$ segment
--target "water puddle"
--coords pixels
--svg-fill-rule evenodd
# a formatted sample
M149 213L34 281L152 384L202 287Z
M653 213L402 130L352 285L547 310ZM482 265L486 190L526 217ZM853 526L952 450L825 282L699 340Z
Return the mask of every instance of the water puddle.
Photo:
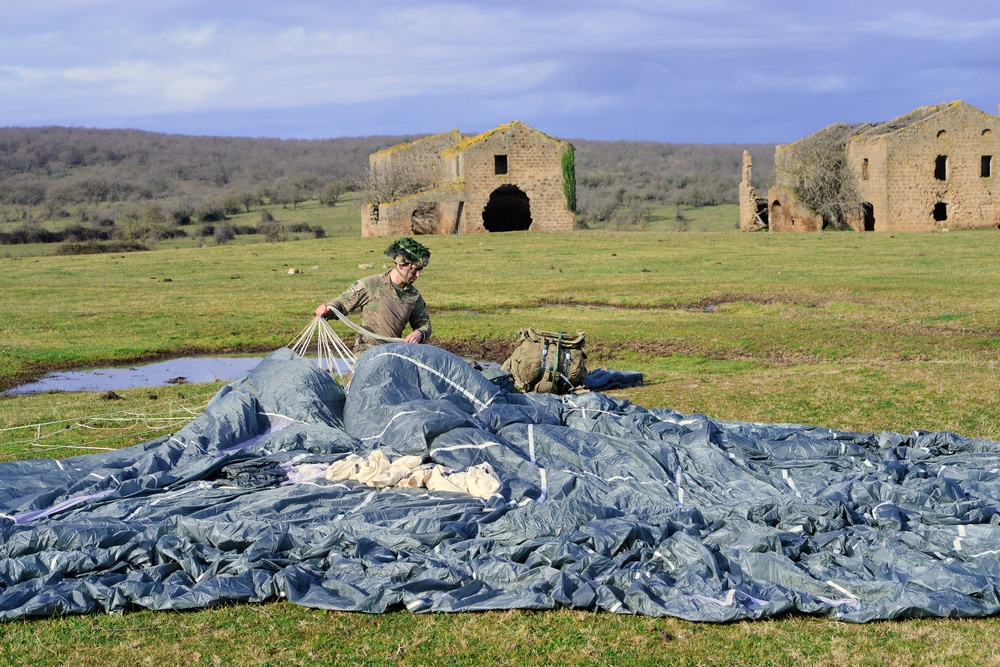
M138 387L152 387L172 384L205 383L217 381L229 382L243 378L261 362L262 357L198 358L187 357L140 366L49 373L36 381L9 389L0 395L18 395L54 391L77 392L89 392L130 389Z

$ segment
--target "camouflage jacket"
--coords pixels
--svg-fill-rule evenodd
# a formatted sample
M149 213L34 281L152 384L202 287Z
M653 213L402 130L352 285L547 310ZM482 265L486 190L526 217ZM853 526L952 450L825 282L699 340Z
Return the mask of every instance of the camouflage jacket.
M389 278L388 272L366 277L356 281L338 297L328 302L328 306L346 314L361 309L360 326L384 337L402 337L405 326L409 324L414 331L420 331L423 335L421 342L427 342L431 335L430 317L424 300L412 285L397 286ZM379 343L374 340L357 335L354 350L359 353Z

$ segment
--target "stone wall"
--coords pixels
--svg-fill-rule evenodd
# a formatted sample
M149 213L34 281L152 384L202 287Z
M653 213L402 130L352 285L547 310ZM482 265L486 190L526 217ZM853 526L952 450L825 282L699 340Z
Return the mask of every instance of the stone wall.
M461 232L485 231L482 215L491 196L501 185L513 185L526 194L529 200L532 223L530 229L540 231L567 231L573 229L574 213L568 210L563 187L562 156L567 147L566 142L557 141L521 123L511 123L454 150L463 154L466 203L464 219L461 224ZM507 174L496 174L496 156L506 156Z
M362 237L383 236L408 236L425 233L448 234L458 232L458 220L463 208L464 194L460 183L454 183L391 202L365 206L362 212ZM377 210L377 215L373 215L373 210Z
M889 199L889 178L886 141L872 141L862 138L858 138L847 144L847 159L849 167L856 177L861 198L871 205L874 222L874 231L886 231L890 229L889 222L892 216Z
M773 232L810 232L823 231L823 218L804 204L786 188L782 186L772 186L768 192L769 216L769 230Z
M453 146L463 139L458 129L421 138L412 142L397 145L369 155L370 169L384 173L395 173L429 187L454 180L441 172L440 152Z
M876 231L926 231L938 229L962 229L1000 226L1000 177L996 174L1000 161L1000 118L985 113L967 104L959 102L945 105L937 112L891 132L862 134L848 143L848 162L857 176L863 199L872 204ZM983 156L990 158L990 176L982 176Z

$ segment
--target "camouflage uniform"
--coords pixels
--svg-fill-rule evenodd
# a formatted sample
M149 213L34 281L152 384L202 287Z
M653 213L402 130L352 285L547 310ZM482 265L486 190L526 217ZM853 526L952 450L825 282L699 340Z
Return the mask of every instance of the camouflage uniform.
M431 335L430 317L424 300L412 285L397 286L390 280L388 271L383 274L370 276L356 281L340 296L328 302L327 306L346 314L361 308L360 326L381 336L400 338L407 323L414 331L420 331L422 335L421 343L427 342ZM358 354L380 343L374 340L358 335L353 349Z

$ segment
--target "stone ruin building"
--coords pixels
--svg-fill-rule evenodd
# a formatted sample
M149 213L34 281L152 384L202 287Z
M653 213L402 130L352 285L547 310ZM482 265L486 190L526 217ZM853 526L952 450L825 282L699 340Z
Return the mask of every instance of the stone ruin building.
M370 188L370 197L385 200L369 202L362 211L362 236L393 236L530 230L547 231L572 230L574 225L575 193L575 164L572 144L548 136L517 120L476 136L466 138L456 130L433 135L376 152L370 156L370 182L387 186Z
M1000 183L997 176L1000 152L1000 116L992 116L960 100L917 109L888 122L866 125L846 142L846 165L855 179L861 201L859 209L847 222L856 231L920 231L1000 227ZM766 199L757 196L751 184L752 157L745 151L743 176L739 192L741 230L800 231L821 231L824 219L801 201L787 187L777 186L770 188ZM781 153L787 146L777 146L776 164Z

